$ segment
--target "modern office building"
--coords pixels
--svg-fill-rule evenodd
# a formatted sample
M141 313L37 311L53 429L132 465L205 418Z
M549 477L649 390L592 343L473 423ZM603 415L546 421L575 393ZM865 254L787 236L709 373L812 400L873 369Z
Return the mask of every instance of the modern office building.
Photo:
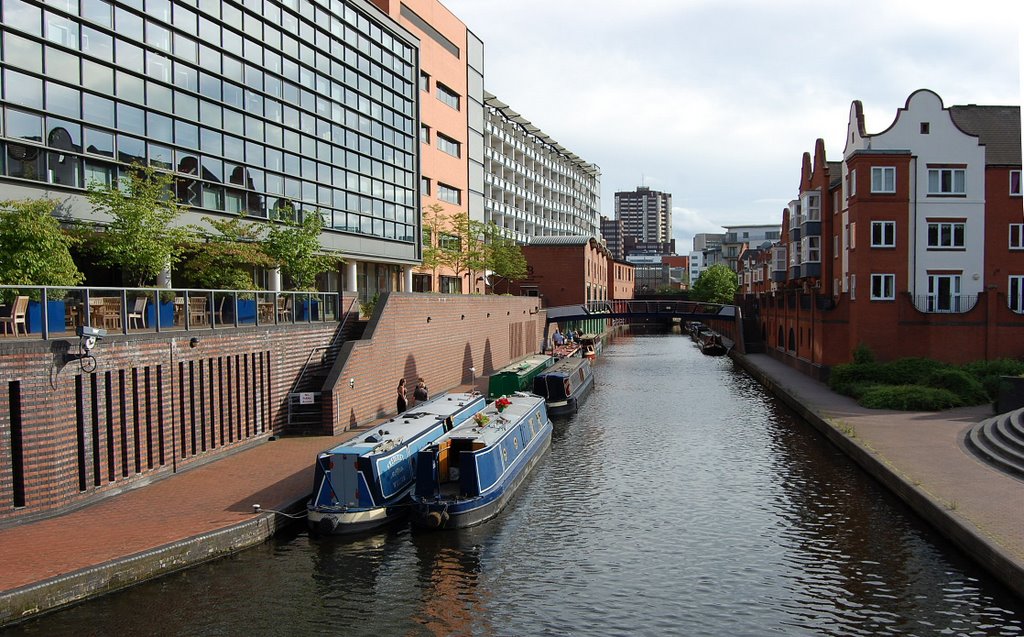
M440 209L442 218L465 212L473 220L482 221L484 216L484 47L482 42L453 14L437 0L371 0L420 40L419 103L420 124L418 129L421 163L421 212L429 217L433 208ZM448 293L483 292L483 282L471 281L468 274L459 275L443 267L418 267L408 282L413 291L438 291ZM428 231L423 239L435 243L443 240L442 236L431 237ZM429 228L435 224L426 220L424 227ZM437 234L443 234L443 222Z
M347 260L343 272L328 276L323 287L368 293L401 285L401 272L421 261L418 122L419 38L365 0L244 0L237 2L181 0L3 0L2 9L0 176L5 198L59 197L72 217L101 224L107 220L93 211L82 193L91 181L109 184L133 163L146 164L175 175L177 196L190 208L181 222L200 225L203 217L225 218L244 213L249 219L270 221L279 216L302 216L319 209L326 221L320 244ZM281 282L272 272L255 283L272 290Z
M529 243L533 237L564 236L600 237L600 169L565 148L493 95L486 93L486 124L485 145L486 199L484 220L505 229L518 243Z
M623 225L621 220L607 217L602 215L600 218L601 237L605 242L611 256L618 261L623 261L625 254L623 248Z
M672 241L672 194L652 190L645 186L639 186L635 191L615 192L615 210L616 218L622 221L624 235L649 244L666 244Z

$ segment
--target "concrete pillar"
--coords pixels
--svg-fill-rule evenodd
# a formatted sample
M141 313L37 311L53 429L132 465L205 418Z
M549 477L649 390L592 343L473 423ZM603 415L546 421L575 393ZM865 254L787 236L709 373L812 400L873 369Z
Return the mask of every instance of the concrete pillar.
M403 292L412 292L413 288L412 281L413 270L412 266L405 266L403 269L404 278L403 285Z
M268 287L269 291L281 291L281 272L280 268L276 268L269 271L268 282Z
M354 295L358 293L357 276L358 270L356 261L350 259L344 264L345 272L345 287L344 292L348 295Z
M172 279L171 264L168 262L157 276L157 287L168 289L172 287Z

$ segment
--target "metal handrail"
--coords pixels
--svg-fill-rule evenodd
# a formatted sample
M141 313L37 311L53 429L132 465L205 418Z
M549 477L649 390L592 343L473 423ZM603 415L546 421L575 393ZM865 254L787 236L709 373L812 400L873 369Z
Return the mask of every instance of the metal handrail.
M979 295L915 295L911 297L915 308L922 313L939 313L946 314L967 313L974 309L979 299Z
M256 304L253 326L282 323L278 310L280 297L290 298L289 310L291 323L297 323L297 304L301 301L318 301L325 307L319 313L319 318L314 321L312 304L306 314L306 323L327 321L327 309L331 296L340 301L340 292L280 291L180 288L84 286L45 286L8 284L0 286L0 293L5 290L38 297L40 305L41 340L50 339L48 301L64 299L69 296L76 299L76 304L81 306L80 324L91 325L93 310L90 299L96 296L115 296L119 299L118 328L117 333L129 334L129 294L133 297L144 296L148 298L147 305L153 307L153 325L146 328L159 333L170 327L161 320L161 299L170 295L175 300L181 298L182 328L186 331L193 331L198 327L204 330L239 326L240 301L255 300ZM207 301L204 311L205 321L197 325L193 323L190 301L198 297L205 297ZM226 306L216 307L217 298L225 299L224 295L230 295L233 319L230 324L224 322L221 315ZM269 320L261 320L260 311L261 299L272 297L273 301L269 304L273 317ZM340 302L334 302L333 307L340 309Z
M317 352L329 350L337 345L338 340L343 337L348 318L352 313L352 309L359 300L358 296L354 296L348 308L345 313L335 335L329 344L322 346L317 346L312 349L299 374L293 383L287 395L287 418L288 424L291 424L292 410L292 406L295 396L299 395L304 392L297 392L296 389L300 387L312 359ZM323 392L313 392L311 393L318 394Z

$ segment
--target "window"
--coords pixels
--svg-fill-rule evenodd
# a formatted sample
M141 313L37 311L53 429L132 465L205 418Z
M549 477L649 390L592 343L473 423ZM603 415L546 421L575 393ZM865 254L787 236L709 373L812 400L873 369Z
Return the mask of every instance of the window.
M429 196L431 193L431 180L425 177L421 177L421 195L425 196Z
M965 194L965 170L962 168L929 168L928 173L928 194L933 195L961 195Z
M847 188L848 192L848 197L856 196L856 169L849 171L848 178Z
M438 132L436 135L438 149L456 158L460 157L461 147L460 149L461 143Z
M1013 275L1009 277L1009 288L1008 292L1009 308L1016 313L1024 313L1024 275Z
M419 87L421 91L429 92L430 86L430 75L425 72L421 71L419 79Z
M420 142L426 144L430 145L430 134L431 130L430 127L424 124L421 124L420 131Z
M1009 248L1012 250L1020 250L1024 249L1024 224L1009 224Z
M803 238L801 251L803 256L803 263L814 262L820 262L820 252L821 236L809 236Z
M439 292L450 294L461 294L461 280L459 277L441 276L439 283Z
M801 206L804 216L804 220L813 222L820 221L820 210L821 198L818 192L805 193L802 198ZM745 232L743 238L746 239L748 233Z
M873 221L871 224L871 247L895 247L895 238L896 226L894 221Z
M872 167L871 193L895 193L895 183L896 171L895 167Z
M453 188L442 183L438 182L437 187L437 198L443 201L454 204L459 205L461 204L461 192L459 189Z
M965 244L965 224L962 222L932 222L928 224L928 235L927 244L928 248L953 248L955 249L964 248Z
M456 251L460 250L461 243L458 236L445 233L440 233L439 240L439 247L445 250L449 250Z
M1009 175L1010 187L1010 196L1022 196L1022 185L1021 180L1022 170L1011 170Z
M456 110L459 110L460 106L460 95L456 92L437 81L436 86L437 88L436 95L439 100Z
M895 274L871 274L871 300L895 300Z
M928 275L928 284L927 312L959 312L961 299L960 294L960 275L950 275Z

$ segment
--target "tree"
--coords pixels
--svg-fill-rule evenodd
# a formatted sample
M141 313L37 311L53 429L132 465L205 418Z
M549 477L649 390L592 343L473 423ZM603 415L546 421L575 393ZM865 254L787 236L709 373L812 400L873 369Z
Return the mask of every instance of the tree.
M437 268L441 265L442 251L440 247L441 229L448 218L444 213L444 207L436 203L426 207L423 214L422 235L422 267L431 269L432 278L436 278Z
M82 282L84 277L72 259L69 248L78 241L63 231L53 213L59 204L56 200L45 199L0 202L0 208L7 210L0 214L0 278L0 284L15 285L74 286Z
M523 279L527 276L527 262L519 244L495 224L491 222L484 227L485 245L487 254L486 268L492 271L495 277L502 279L506 282L506 293L511 282Z
M278 265L264 250L261 242L265 233L265 225L247 222L243 214L231 219L203 218L216 231L212 233L201 228L192 228L197 235L203 237L204 241L193 241L185 249L186 258L184 268L187 279L197 287L212 289L252 289L254 285L253 269L258 266L273 267Z
M462 212L451 215L447 220L449 224L447 230L442 231L438 239L439 257L439 264L449 268L461 280L464 276L482 268L485 262L483 246L483 226L481 222L470 219L467 213Z
M185 229L172 227L172 223L187 209L173 195L174 178L170 174L158 172L150 166L134 165L110 185L94 181L89 184L87 195L94 208L109 215L112 221L97 238L96 248L101 263L122 268L125 278L138 287L154 280L163 269L177 260L188 236Z
M264 245L264 249L269 257L281 268L283 273L291 278L295 290L314 290L315 276L338 264L342 259L320 253L319 237L323 226L323 216L317 210L303 215L302 221L293 221L283 214L282 221L269 227Z
M738 288L737 274L724 264L715 264L703 271L694 284L690 294L690 299L712 303L732 304Z

